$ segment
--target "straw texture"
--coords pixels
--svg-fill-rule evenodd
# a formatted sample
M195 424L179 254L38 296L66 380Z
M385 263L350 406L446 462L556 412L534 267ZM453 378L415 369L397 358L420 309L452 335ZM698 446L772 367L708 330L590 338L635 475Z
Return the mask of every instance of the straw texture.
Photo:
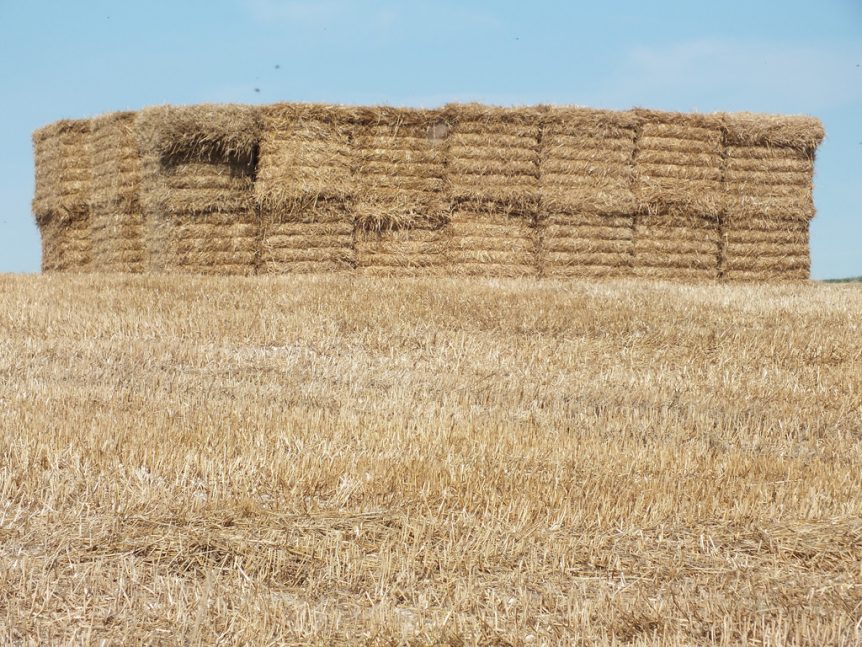
M305 104L279 104L263 109L263 127L255 195L262 208L273 210L295 210L294 203L306 204L317 199L343 199L351 197L354 192L352 173L352 112L346 107Z
M367 108L354 111L353 120L352 150L353 154L353 175L356 191L353 207L359 226L364 229L410 226L412 221L439 220L447 210L448 205L445 190L445 179L448 130L444 114L440 111L381 108L377 109Z
M355 238L356 268L361 274L390 276L407 276L438 275L442 273L447 238L443 223L437 218L424 218L413 222L408 226L371 229L357 228Z
M474 104L452 104L436 109L290 104L257 107L232 105L164 106L51 124L33 134L37 183L32 207L43 236L44 269L212 273L219 274L354 272L361 274L586 277L625 276L693 280L801 280L809 274L808 225L815 212L812 193L815 150L825 135L817 118L768 115L672 113L641 109L619 112L576 107L501 108Z
M536 218L535 212L517 209L501 210L492 203L471 201L458 204L453 210L448 228L449 239L446 254L446 264L449 274L488 277L509 277L536 276L538 272L538 240L535 226Z
M144 218L140 198L142 169L138 146L138 138L135 126L135 112L118 112L95 118L92 122L90 132L90 145L92 164L92 180L90 196L90 209L92 221L92 243L93 265L104 271L138 273L143 271L145 262L144 233Z
M446 106L444 111L451 126L449 137L448 181L452 198L459 200L483 201L523 208L536 205L539 198L539 170L541 119L544 111L537 108L504 109L472 104Z
M143 155L142 203L145 211L149 271L215 274L254 274L258 266L260 225L253 192L257 148L246 129L254 129L257 121L252 109L235 106L203 106L187 108L156 108L143 111L138 117L138 127ZM191 128L175 143L170 142L170 135L180 128ZM224 128L225 140L219 140L217 124Z
M634 275L642 277L672 279L717 279L719 275L719 263L721 251L721 235L718 218L709 216L692 216L682 213L661 216L651 215L637 216L635 222L633 252Z
M540 196L543 210L558 213L587 213L603 215L632 214L637 206L632 189L633 161L637 132L637 120L631 112L615 112L576 108L551 108L543 117L540 163Z
M353 217L348 207L343 202L318 199L299 206L291 211L279 210L268 207L262 210L262 239L260 272L272 274L314 273L349 271L355 267L354 232Z
M42 271L87 271L92 263L91 224L89 203L92 180L92 163L89 137L90 120L62 120L37 130L33 135L35 167L35 187L32 208L42 234Z
M631 275L632 267L634 220L632 216L608 216L584 213L564 214L554 213L539 219L540 270L542 275L552 277L614 277Z
M638 109L633 112L640 122L635 159L636 184L635 190L641 212L662 213L670 210L683 211L692 214L720 215L723 205L722 174L723 119L721 115L708 115L660 112Z

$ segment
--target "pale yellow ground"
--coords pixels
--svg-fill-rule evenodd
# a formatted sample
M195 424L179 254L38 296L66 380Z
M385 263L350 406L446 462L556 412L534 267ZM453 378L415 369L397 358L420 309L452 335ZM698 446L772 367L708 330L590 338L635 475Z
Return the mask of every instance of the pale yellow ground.
M124 644L498 644L813 645L862 643L862 288L855 286L680 286L656 283L562 283L530 281L380 280L339 277L260 278L0 276L0 642Z

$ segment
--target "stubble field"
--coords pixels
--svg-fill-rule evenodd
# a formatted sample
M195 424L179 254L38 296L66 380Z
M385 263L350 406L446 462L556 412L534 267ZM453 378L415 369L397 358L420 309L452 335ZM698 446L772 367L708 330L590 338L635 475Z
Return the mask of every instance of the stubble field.
M510 645L593 644L674 645L862 644L862 290L858 285L690 286L630 281L608 282L389 280L338 277L240 278L0 275L0 643Z

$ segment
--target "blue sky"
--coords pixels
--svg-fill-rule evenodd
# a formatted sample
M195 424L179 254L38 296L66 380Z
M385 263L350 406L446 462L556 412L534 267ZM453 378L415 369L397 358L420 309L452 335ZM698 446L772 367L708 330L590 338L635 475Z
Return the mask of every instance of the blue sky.
M477 1L230 0L150 2L0 0L0 272L33 272L39 268L39 237L30 213L33 177L30 132L49 121L163 103L313 101L433 106L450 101L475 100L499 104L560 103L619 109L640 106L673 110L742 110L815 115L823 120L828 134L817 158L815 200L819 211L811 229L814 278L862 275L862 0L674 2Z

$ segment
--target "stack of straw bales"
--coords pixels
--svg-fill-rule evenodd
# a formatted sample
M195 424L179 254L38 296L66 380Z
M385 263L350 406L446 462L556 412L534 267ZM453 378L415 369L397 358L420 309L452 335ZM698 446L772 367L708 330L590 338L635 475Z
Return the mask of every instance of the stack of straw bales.
M633 215L636 205L632 189L633 161L637 131L637 121L632 113L573 108L552 108L544 115L541 143L540 184L541 212L539 223L542 274L546 276L619 276L631 273L633 230Z
M33 136L36 175L33 211L41 231L42 243L42 271L88 271L92 265L91 224L89 206L92 176L92 163L90 157L90 120L62 120L37 130Z
M142 202L145 214L149 267L150 271L219 274L252 274L256 272L260 230L253 191L260 123L258 110L245 106L203 106L189 107L162 107L145 110L139 115L138 124L143 161Z
M635 154L636 190L638 205L634 234L634 273L638 276L660 278L713 279L719 276L720 240L720 219L724 203L722 187L724 126L722 115L702 115L635 110L641 126Z
M356 227L356 266L363 273L389 275L436 274L442 270L448 217L448 203L445 191L445 179L448 127L441 111L382 108L360 108L352 112L353 177L356 189L353 210Z
M116 272L143 272L145 263L144 232L144 218L140 201L141 179L141 167L136 126L136 114L132 112L118 112L96 118L91 122L90 147L92 159L92 189L90 193L90 211L92 222L92 244L93 264L101 270Z
M538 235L536 229L539 205L539 170L542 109L530 108L510 110L473 104L448 106L445 110L450 127L447 172L448 187L452 203L446 264L450 273L479 276L529 276L538 274Z
M44 239L43 269L184 272L234 274L351 271L379 275L429 275L597 277L630 275L671 279L801 280L809 275L808 224L814 213L812 186L814 153L824 134L818 119L744 114L682 114L638 109L625 112L549 107L507 109L468 104L432 110L281 104L263 107L233 106L157 107L134 113L115 113L87 121L62 121L35 132L36 188L33 208Z
M726 163L724 188L726 193L725 223L723 233L722 273L726 279L749 280L803 279L809 276L809 255L808 224L814 213L812 190L814 152L824 135L820 122L812 118L788 118L736 113L726 117Z
M336 106L323 106L300 104L278 104L264 109L257 178L255 192L261 215L261 248L260 271L264 273L292 273L350 271L355 265L354 238L354 221L351 207L354 195L352 171L352 118L349 110Z

